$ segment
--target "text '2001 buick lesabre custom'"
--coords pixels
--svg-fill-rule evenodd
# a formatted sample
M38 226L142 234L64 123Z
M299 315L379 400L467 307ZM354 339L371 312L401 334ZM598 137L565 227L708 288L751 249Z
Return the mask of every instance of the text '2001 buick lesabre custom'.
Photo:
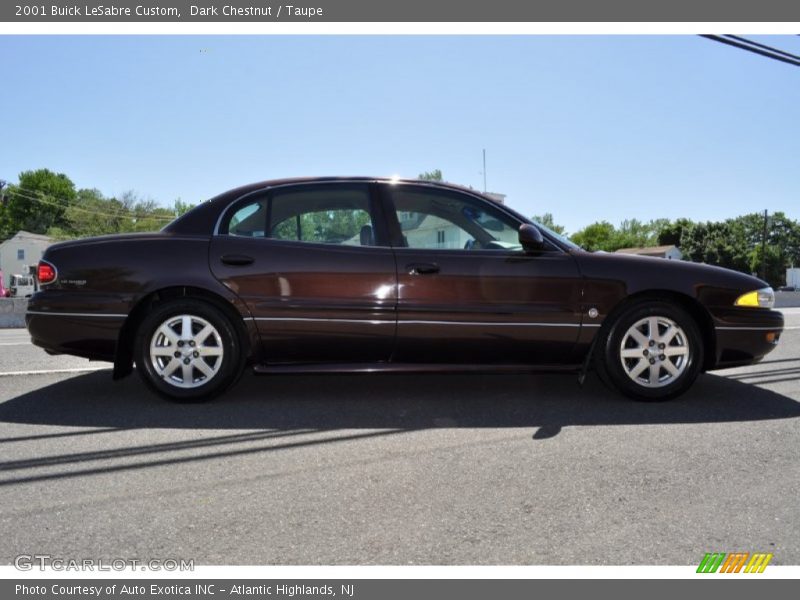
M359 178L318 178L268 181L231 190L201 204L156 233L97 237L52 245L37 268L41 289L30 301L26 319L33 343L49 351L114 362L113 378L122 378L136 368L149 388L173 400L192 401L210 398L232 385L248 364L258 373L424 371L596 370L604 382L630 397L647 400L670 399L685 391L702 371L753 363L775 348L783 329L783 316L772 308L775 296L765 282L749 275L711 266L653 258L586 252L557 234L472 190L430 182Z

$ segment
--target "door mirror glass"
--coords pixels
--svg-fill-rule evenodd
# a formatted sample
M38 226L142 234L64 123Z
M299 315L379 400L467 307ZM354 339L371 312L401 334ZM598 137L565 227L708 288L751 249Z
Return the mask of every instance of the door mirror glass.
M539 229L533 225L525 223L519 227L519 241L525 251L530 252L542 251L544 248L544 239Z

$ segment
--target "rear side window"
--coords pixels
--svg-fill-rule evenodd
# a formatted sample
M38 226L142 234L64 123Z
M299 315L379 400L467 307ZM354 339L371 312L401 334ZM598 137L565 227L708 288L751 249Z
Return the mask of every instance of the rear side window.
M246 204L235 211L228 224L228 234L241 237L265 237L265 228L267 207L267 203L265 199Z
M347 186L334 186L317 185L296 189L276 190L273 194L269 216L268 237L281 240L303 242L359 246L372 246L376 245L374 222L371 214L368 187L359 185Z

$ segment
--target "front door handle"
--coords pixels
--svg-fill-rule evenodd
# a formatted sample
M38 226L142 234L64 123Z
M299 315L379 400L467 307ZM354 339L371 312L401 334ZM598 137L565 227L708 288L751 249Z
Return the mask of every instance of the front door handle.
M440 268L438 264L434 263L412 263L405 266L410 275L423 274L434 274L439 272Z
M220 260L224 264L234 266L244 266L252 264L254 262L254 258L246 255L232 254L227 255L223 255Z

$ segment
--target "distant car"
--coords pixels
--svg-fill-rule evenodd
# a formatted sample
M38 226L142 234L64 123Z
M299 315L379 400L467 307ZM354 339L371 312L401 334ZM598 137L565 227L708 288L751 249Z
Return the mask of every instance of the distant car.
M775 347L783 329L782 313L771 310L775 296L765 282L749 275L709 266L628 255L585 252L573 243L473 190L428 182L363 178L266 181L232 190L194 208L158 233L99 237L50 245L37 269L42 289L31 298L26 318L33 342L48 351L114 362L114 379L130 374L134 363L147 386L169 398L185 401L208 399L229 387L248 364L261 374L341 372L435 372L549 370L582 372L593 366L608 385L636 399L663 400L684 392L702 371L756 362Z
M784 286L777 288L778 293L779 292L795 292L799 290L800 288L799 288L795 286L791 286L787 285L788 286Z
M25 275L15 274L10 276L9 295L13 297L30 298L37 289L35 278L31 275Z

